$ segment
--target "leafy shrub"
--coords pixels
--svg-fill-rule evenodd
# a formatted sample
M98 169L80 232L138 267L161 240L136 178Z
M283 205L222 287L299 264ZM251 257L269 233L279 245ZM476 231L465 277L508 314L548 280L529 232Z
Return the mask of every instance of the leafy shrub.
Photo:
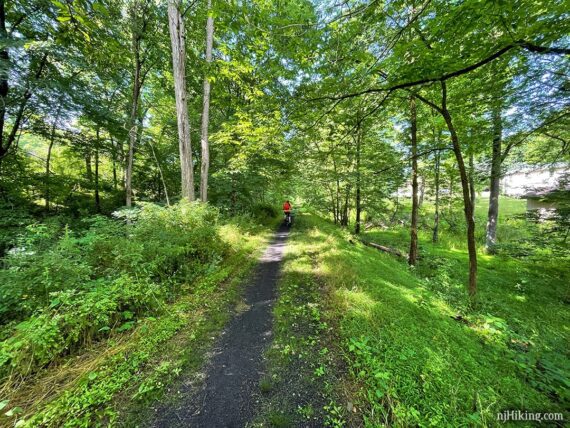
M5 376L12 371L24 375L79 347L113 331L123 331L132 328L139 318L158 312L166 300L175 298L183 288L220 261L227 249L218 237L217 226L218 214L216 210L203 204L180 203L175 206L166 208L146 203L128 222L98 216L88 219L86 231L76 234L66 228L52 246L46 246L44 240L37 238L41 226L35 226L22 237L22 250L5 258L7 269L0 271L0 279L3 283L0 293L0 319L5 322L12 316L28 318L15 326L12 334L0 346L0 375Z

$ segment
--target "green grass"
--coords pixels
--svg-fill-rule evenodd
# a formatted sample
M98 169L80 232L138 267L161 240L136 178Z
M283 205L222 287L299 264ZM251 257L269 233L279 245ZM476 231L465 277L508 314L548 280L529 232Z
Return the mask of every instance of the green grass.
M555 260L547 264L533 264L528 261L496 256L480 255L479 304L475 309L469 309L466 296L467 256L459 237L450 236L437 245L430 244L424 233L420 237L422 258L418 269L410 269L405 262L357 243L350 243L350 235L316 216L304 216L296 224L299 233L292 235L292 242L302 252L305 247L317 254L315 270L325 285L326 294L334 303L322 316L337 316L342 355L348 365L350 385L343 381L337 385L337 397L350 396L356 411L351 415L369 426L495 426L497 412L510 409L544 412L562 412L568 407L569 375L568 353L570 314L568 307L568 268ZM406 230L371 232L366 238L406 249ZM339 400L342 417L348 419L347 404ZM514 201L509 208L515 212L520 209Z

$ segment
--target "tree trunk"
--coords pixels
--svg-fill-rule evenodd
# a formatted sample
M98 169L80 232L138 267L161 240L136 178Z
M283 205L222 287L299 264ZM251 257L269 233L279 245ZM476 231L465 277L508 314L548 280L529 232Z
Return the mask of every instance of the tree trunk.
M417 263L418 247L417 225L418 219L418 183L417 174L418 170L417 155L417 111L415 99L412 95L410 98L410 112L411 134L412 173L412 209L411 218L410 241L410 248L408 261L409 265L413 266Z
M142 68L140 57L140 35L133 33L132 45L134 60L134 65L133 86L131 112L129 124L129 144L127 158L127 162L125 168L125 182L126 204L127 208L132 206L132 181L134 150L136 144L138 131L137 123L141 85L141 66Z
M346 186L345 194L344 203L342 207L342 211L341 226L345 227L348 226L349 222L349 200L351 188L350 184Z
M473 214L473 206L471 201L471 197L469 185L469 180L464 161L458 137L449 112L447 108L447 90L445 82L442 82L442 103L441 112L450 133L453 149L457 162L460 175L462 189L462 193L464 205L464 212L467 225L467 240L469 259L469 275L468 292L472 301L475 299L477 290L477 260L475 234L475 224Z
M110 138L113 152L112 153L112 157L113 187L116 192L118 188L117 166L117 148L114 140L112 136Z
M155 152L154 148L152 144L149 139L149 145L158 168L159 172L160 181L162 182L163 190L164 190L167 206L170 206L170 202L167 188L162 169Z
M211 0L208 0L207 8L208 14L206 28L206 57L207 69L203 84L203 107L201 129L201 170L200 193L201 202L207 202L209 162L209 145L208 136L209 116L210 94L210 82L208 76L209 71L209 66L212 61L212 52L214 25L211 7Z
M439 222L439 212L440 190L440 168L441 154L439 150L436 152L435 163L435 209L434 224L432 240L433 244L438 242Z
M469 156L469 181L470 193L471 203L473 207L475 207L476 199L475 185L474 178L475 173L474 166L474 157L472 151L470 151Z
M362 132L360 128L357 133L356 148L356 199L355 230L355 234L359 234L361 230L361 173L360 169L361 161L361 152L362 136Z
M100 199L99 184L99 154L100 134L99 127L96 130L96 136L95 159L95 209L96 213L100 213L101 211Z
M496 234L499 210L499 201L502 154L502 122L500 106L494 106L492 113L493 127L492 158L491 163L490 190L488 216L486 231L486 251L490 253L494 252L496 241Z
M91 149L89 148L85 155L85 156L86 178L89 183L90 187L93 182L93 174L91 158Z
M173 70L176 104L179 141L180 165L181 165L182 197L190 201L195 199L192 155L190 135L190 126L188 114L187 101L185 61L185 35L184 24L180 10L180 0L169 0L168 5L168 10L169 26L172 50Z
M0 60L7 69L0 70L0 150L0 160L5 156L10 146L4 144L4 132L6 113L7 98L9 90L9 86L8 82L9 76L9 54L7 44L8 35L6 27L5 6L5 0L0 0L0 41L1 45L0 54Z
M55 141L55 134L60 113L61 109L61 104L58 108L51 128L49 144L46 159L45 182L45 207L46 211L50 210L50 190L51 159L52 151Z

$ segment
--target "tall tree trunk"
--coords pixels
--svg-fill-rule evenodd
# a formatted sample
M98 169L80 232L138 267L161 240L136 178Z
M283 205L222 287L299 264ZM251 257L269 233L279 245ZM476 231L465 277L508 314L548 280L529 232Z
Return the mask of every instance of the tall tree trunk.
M52 151L55 141L55 135L61 109L61 105L59 105L52 125L46 159L45 182L45 207L46 211L50 211L50 197L51 199L50 190L51 159Z
M441 154L439 150L436 152L435 163L435 207L434 224L432 240L433 244L438 242L439 222L439 213L440 191L440 168Z
M125 182L126 204L127 208L132 206L132 178L133 170L134 150L137 140L138 129L137 124L141 86L141 70L142 66L140 56L140 52L141 36L134 31L132 38L132 51L134 58L133 83L132 101L129 125L129 143L126 166L125 167Z
M176 104L178 126L182 189L182 197L190 201L195 199L192 155L190 135L190 126L188 114L185 65L185 33L184 24L180 10L180 0L169 0L168 5L168 10L169 26L172 50L173 70Z
M338 174L336 159L334 155L334 153L332 157L333 165L333 172L334 170L336 188L334 200L335 206L336 204L335 211L336 215L335 216L334 223L337 224L340 220L341 215L340 202L340 180Z
M6 25L5 6L5 0L0 0L0 42L1 46L0 53L0 60L3 66L0 70L0 149L0 161L5 155L10 147L6 144L4 144L4 133L7 99L9 88L8 80L9 78L9 66L8 37Z
M113 187L116 192L118 188L117 164L117 147L113 137L111 135L110 139L113 152L112 153L112 157Z
M200 198L202 202L207 202L209 162L209 145L208 136L209 116L210 94L210 88L211 84L208 75L210 71L209 66L212 61L212 51L214 27L212 12L211 0L208 0L207 8L208 14L206 28L206 57L207 69L203 84L203 107L201 129L201 170L200 193Z
M91 149L89 148L85 155L85 156L86 178L89 183L89 185L91 185L93 181L93 175L92 164L91 159L92 161L91 154Z
M477 290L477 259L475 235L475 225L469 185L469 180L464 161L458 137L449 111L447 108L447 90L446 83L442 81L442 103L441 112L450 133L453 149L456 159L460 175L464 208L464 212L467 225L467 242L469 258L469 275L468 292L472 301L475 299Z
M413 266L417 263L418 247L417 225L418 219L418 181L417 174L418 170L417 153L417 111L415 98L411 95L410 100L410 113L411 135L412 172L412 210L411 217L410 240L410 246L408 263Z
M98 127L96 130L96 136L95 159L95 210L97 213L101 213L100 197L99 186L99 155L100 135L100 131Z
M355 234L359 234L361 230L361 173L360 169L361 161L361 153L362 135L362 131L360 126L357 133L356 148L356 199L355 230Z
M496 241L496 234L499 210L499 201L502 155L502 126L501 109L499 105L495 105L492 110L493 132L492 152L489 201L488 218L486 229L486 251L490 253L494 252Z
M344 227L348 226L349 222L349 201L351 188L349 184L346 187L344 201L342 208L341 226L345 226Z

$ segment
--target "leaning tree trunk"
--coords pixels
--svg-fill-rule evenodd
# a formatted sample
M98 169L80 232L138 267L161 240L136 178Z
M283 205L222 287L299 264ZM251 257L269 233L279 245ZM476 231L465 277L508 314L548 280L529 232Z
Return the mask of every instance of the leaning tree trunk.
M209 116L210 94L211 84L208 75L210 71L208 66L204 79L203 86L203 107L201 129L201 170L200 193L200 198L202 202L207 202L208 182L209 160L209 145L208 136ZM207 8L208 14L206 28L206 63L209 66L212 61L212 52L214 25L211 7L211 0L208 0Z
M440 111L445 121L450 134L454 152L457 162L460 175L464 208L464 212L467 225L467 242L469 258L469 275L468 292L472 302L475 298L477 289L477 260L475 234L475 224L473 214L473 206L471 200L471 194L469 184L469 178L466 169L459 141L451 116L447 107L447 90L445 82L442 82L442 106Z
M170 201L168 192L166 182L164 178L163 171L157 156L156 155L154 148L152 144L149 139L148 143L150 147L159 172L159 176L165 195L166 202L167 206L170 206Z
M179 148L181 172L182 190L182 197L193 202L195 198L194 187L193 166L190 133L190 126L188 114L185 63L185 33L184 24L180 10L180 0L169 0L168 5L168 14L172 53L173 65L174 86L175 92L177 117L179 140Z
M415 99L412 95L410 98L410 105L411 141L412 167L412 210L411 217L410 240L410 248L408 260L409 265L415 265L417 260L418 250L417 221L418 223L418 180L417 175L418 171L417 152L417 111Z
M491 164L490 189L488 217L486 232L486 252L493 253L496 243L496 234L499 209L499 199L502 156L502 125L501 110L499 106L495 106L492 111L493 131L492 159Z

